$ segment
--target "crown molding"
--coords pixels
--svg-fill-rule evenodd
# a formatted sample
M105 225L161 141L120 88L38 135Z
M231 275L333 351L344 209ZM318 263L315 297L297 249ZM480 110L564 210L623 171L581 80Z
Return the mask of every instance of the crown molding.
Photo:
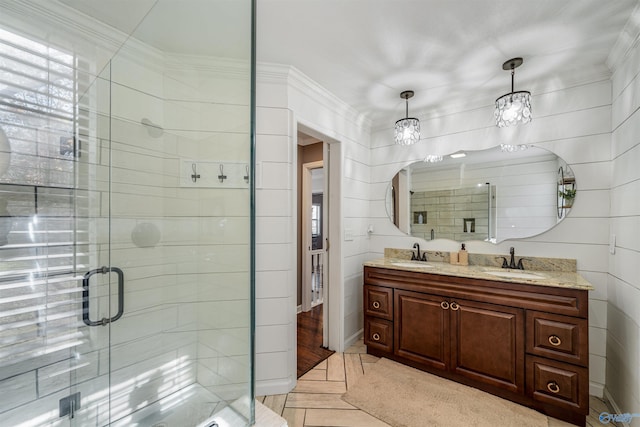
M640 40L640 0L636 5L634 9L618 37L607 58L606 63L609 69L613 72L627 58L630 53L638 44Z
M365 114L361 113L343 101L335 95L310 78L305 74L291 65L289 75L289 85L299 90L325 106L330 110L340 114L350 122L357 123L365 128L370 129L372 125L371 121Z
M299 91L330 110L340 115L352 123L356 123L366 128L370 129L372 124L370 119L343 101L335 95L310 78L305 74L293 66L281 64L269 63L262 62L257 64L257 78L259 82L282 84Z
M94 59L100 57L103 61L112 59L118 55L122 55L129 60L139 63L150 61L156 64L164 62L164 55L161 51L141 42L127 34L78 11L70 6L56 1L36 2L28 0L14 0L3 4L3 13L0 19L7 27L13 28L20 33L28 32L28 35L47 42L52 46ZM96 72L100 71L100 64Z
M68 6L56 1L37 2L26 0L14 0L3 4L3 15L1 19L6 24L12 27L11 17L27 24L30 31L43 40L50 40L51 33L56 30L64 29L64 33L72 36L68 41L90 45L99 42L115 51L127 40L128 35L118 31L97 20L91 18Z

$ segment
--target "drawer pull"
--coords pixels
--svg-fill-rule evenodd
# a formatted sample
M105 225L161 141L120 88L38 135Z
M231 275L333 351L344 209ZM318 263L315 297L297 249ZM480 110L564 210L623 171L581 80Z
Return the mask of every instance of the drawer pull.
M559 385L554 381L552 381L547 384L547 389L552 393L556 394L560 392L560 388Z
M450 305L450 306L453 311L457 311L460 307L456 302L452 302Z
M554 346L558 346L561 345L562 341L561 340L558 336L554 335L550 335L548 339L549 343Z
M448 302L446 301L442 301L440 305L441 305L441 308L445 310L450 308L448 307L450 306Z
M380 302L376 301L375 300L372 304L373 308L375 309L379 309L381 305L380 306Z
M372 336L372 339L375 341L379 341L380 339L380 335L378 333L374 333Z

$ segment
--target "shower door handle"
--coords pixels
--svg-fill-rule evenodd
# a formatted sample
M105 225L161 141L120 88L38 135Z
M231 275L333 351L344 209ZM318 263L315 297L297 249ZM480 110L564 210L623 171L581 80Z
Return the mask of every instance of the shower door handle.
M100 325L104 326L117 320L123 315L124 309L124 275L121 269L114 267L109 267L103 266L103 267L89 271L84 275L83 282L83 322L89 326L96 326ZM89 310L89 295L90 277L98 273L107 274L111 272L115 272L118 277L118 311L116 315L112 317L103 319L96 321L90 319Z

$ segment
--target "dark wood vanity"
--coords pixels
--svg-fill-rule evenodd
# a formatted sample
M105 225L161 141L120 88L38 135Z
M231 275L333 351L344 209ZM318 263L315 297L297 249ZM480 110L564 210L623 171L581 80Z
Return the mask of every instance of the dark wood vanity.
M388 358L461 383L466 384L535 409L549 415L584 427L589 408L588 341L588 290L444 275L387 268L364 266L364 340L369 354Z

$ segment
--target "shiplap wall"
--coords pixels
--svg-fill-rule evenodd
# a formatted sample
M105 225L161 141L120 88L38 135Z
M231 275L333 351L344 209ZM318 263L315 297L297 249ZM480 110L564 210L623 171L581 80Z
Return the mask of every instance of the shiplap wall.
M336 301L330 315L344 326L329 339L337 342L335 350L341 350L359 338L362 327L362 264L368 249L366 230L368 210L368 134L369 124L349 107L294 68L270 64L258 64L257 115L257 153L258 187L256 197L257 245L256 300L256 389L258 394L287 393L296 383L296 241L297 237L295 203L297 192L295 181L297 130L300 125L322 139L341 155L340 164L335 166L343 173L339 175L340 187L331 189L332 197L337 197L342 209L341 223L329 225L342 237L342 230L350 230L352 237L330 242L335 251L338 247L342 254L342 265L332 265L341 277L329 285L329 297Z
M385 247L410 248L416 240L425 248L433 250L457 250L459 244L445 240L426 241L403 235L388 220L384 204L385 193L389 182L397 171L408 164L423 159L428 153L445 154L463 150L474 150L491 147L501 143L515 143L534 144L552 151L567 162L576 174L578 194L570 216L550 230L533 238L507 241L494 245L483 242L469 242L467 248L469 252L507 254L510 246L515 246L517 256L541 256L577 259L578 272L597 288L590 295L590 392L601 396L605 378L605 344L607 321L608 222L609 210L609 150L611 139L611 84L608 78L598 82L533 94L534 120L528 125L516 128L498 129L493 122L493 106L463 107L441 116L429 111L417 116L421 119L423 140L414 146L402 147L392 145L392 127L375 130L372 135L371 160L371 207L369 221L374 224L376 232L371 238L369 258L381 258Z
M611 234L616 236L615 254L609 254L606 352L607 357L606 372L606 392L624 413L640 413L640 110L640 48L637 44L617 66L612 78L612 94L611 197ZM640 418L635 417L630 424L635 427L640 426Z

